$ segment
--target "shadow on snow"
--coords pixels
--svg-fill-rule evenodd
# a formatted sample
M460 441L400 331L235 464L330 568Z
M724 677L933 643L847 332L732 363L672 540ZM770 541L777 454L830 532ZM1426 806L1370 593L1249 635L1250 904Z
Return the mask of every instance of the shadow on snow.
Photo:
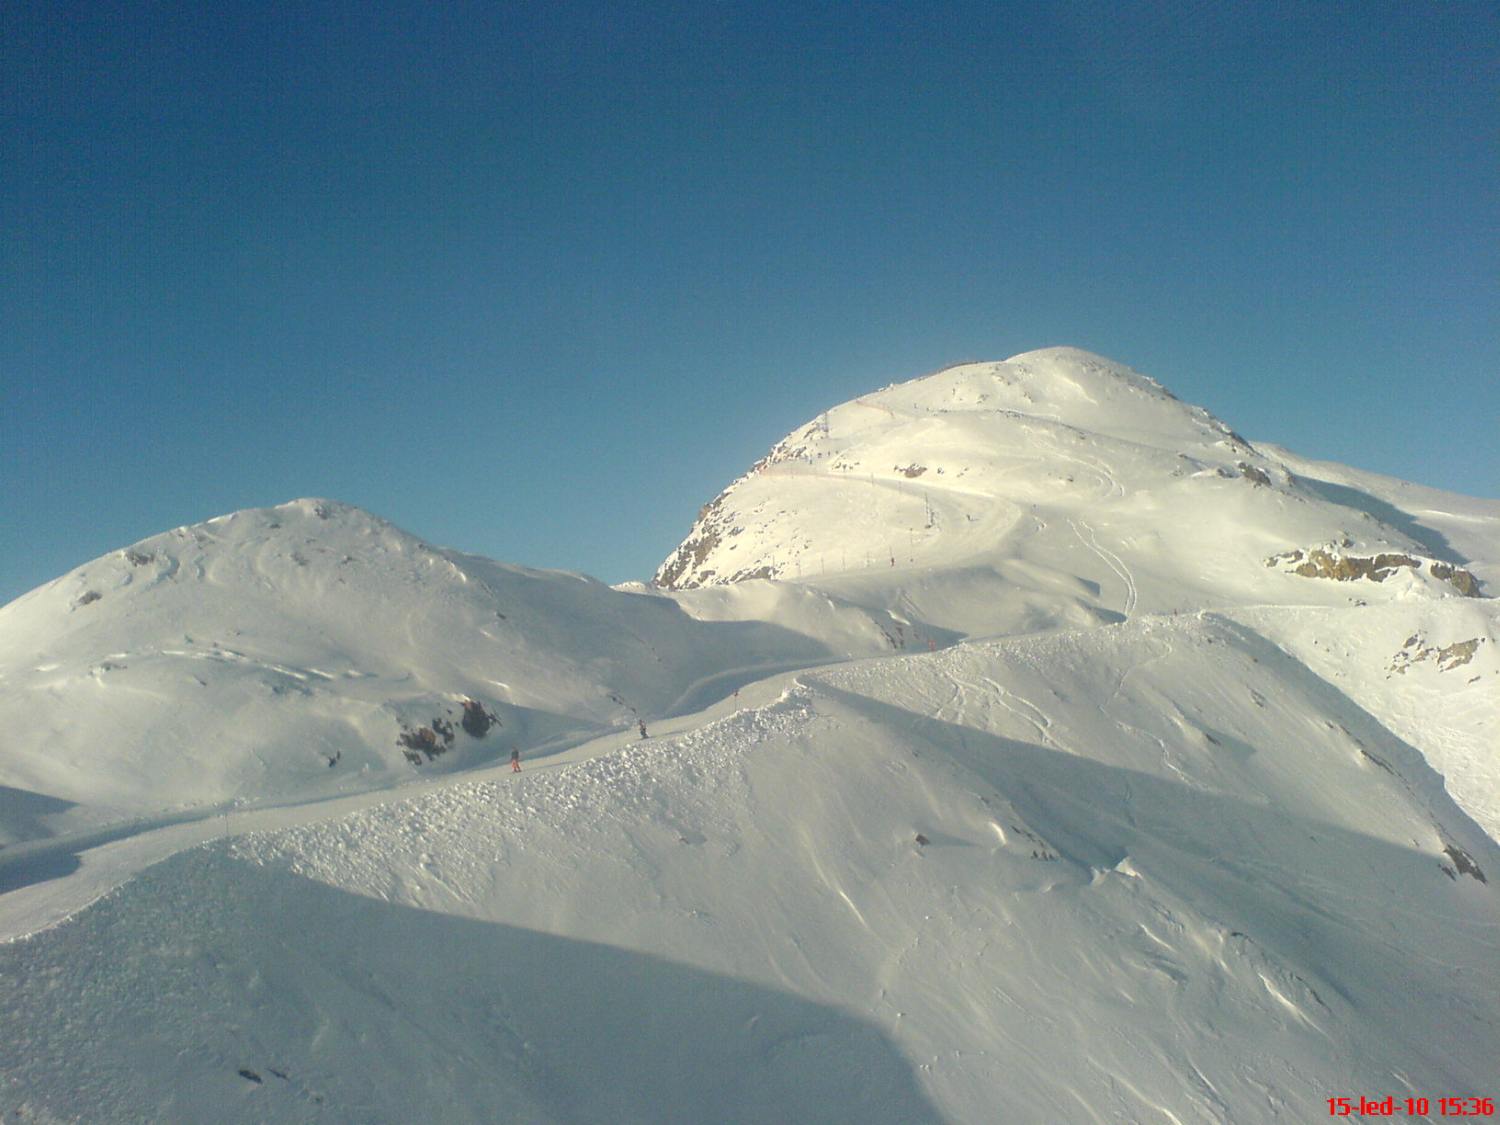
M757 985L624 949L362 897L282 870L232 858L219 844L172 857L58 929L0 948L0 1005L13 1029L0 1041L0 1071L13 1076L6 1097L30 1098L54 1112L124 1120L137 1113L183 1120L296 1120L675 1123L803 1121L937 1125L942 1119L921 1092L908 1062L877 1027L843 1010ZM25 1077L50 1067L54 1078L27 1091ZM80 1025L88 1024L88 1043L75 1041Z

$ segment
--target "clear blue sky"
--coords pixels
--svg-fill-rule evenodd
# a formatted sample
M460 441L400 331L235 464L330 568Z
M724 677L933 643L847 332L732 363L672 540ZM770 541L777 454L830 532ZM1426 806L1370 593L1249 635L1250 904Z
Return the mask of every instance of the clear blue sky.
M1500 199L1500 9L1492 3L646 3L69 4L8 0L0 20L0 603L103 552L182 523L313 494L355 502L432 541L531 565L583 570L611 581L648 576L705 502L784 433L832 403L948 364L1069 342L1133 365L1253 438L1473 495L1500 496Z

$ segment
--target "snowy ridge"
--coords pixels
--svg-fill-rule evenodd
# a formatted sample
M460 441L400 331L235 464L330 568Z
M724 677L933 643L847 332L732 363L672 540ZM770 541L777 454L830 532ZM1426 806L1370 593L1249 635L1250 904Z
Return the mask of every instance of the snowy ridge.
M862 396L801 427L712 502L648 587L512 566L429 545L356 508L309 499L180 528L87 564L0 611L0 1114L32 1121L994 1122L1268 1122L1321 1120L1331 1096L1500 1094L1500 601L1500 502L1456 497L1250 442L1142 374L1077 349L1044 349L1001 363L967 364Z
M618 591L583 576L511 566L431 546L358 509L327 500L303 500L273 508L241 512L160 535L96 560L0 610L0 724L11 733L0 766L0 845L173 810L284 801L387 786L436 770L470 768L522 747L628 726L667 709L693 680L768 665L805 664L885 646L884 629L866 613L829 606L821 616L821 638L768 622L691 619L664 597ZM491 720L465 726L466 708Z

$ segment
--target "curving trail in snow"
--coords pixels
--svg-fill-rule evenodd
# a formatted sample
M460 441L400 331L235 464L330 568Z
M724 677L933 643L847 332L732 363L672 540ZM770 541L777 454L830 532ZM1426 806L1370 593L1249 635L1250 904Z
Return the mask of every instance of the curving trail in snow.
M1093 528L1086 520L1069 518L1067 522L1082 543L1101 559L1123 583L1125 590L1123 613L1128 618L1133 614L1138 599L1138 591L1134 577L1126 564L1115 554L1100 545ZM1081 524L1083 531L1078 530Z
M991 690L1001 706L1010 711L1023 721L1034 727L1041 742L1047 746L1062 749L1051 734L1052 720L1043 710L1024 698L1006 688L992 677L985 677L984 682Z

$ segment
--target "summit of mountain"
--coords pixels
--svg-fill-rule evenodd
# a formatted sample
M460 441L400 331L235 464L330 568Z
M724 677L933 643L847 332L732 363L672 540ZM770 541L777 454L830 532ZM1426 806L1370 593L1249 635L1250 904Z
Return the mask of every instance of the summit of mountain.
M1268 558L1322 547L1349 557L1399 555L1410 561L1402 580L1361 594L1378 598L1414 585L1435 594L1479 595L1485 583L1449 548L1443 528L1356 487L1307 477L1280 451L1257 448L1203 408L1181 402L1152 378L1077 348L1047 348L1001 362L962 364L838 404L795 430L705 506L687 537L656 571L656 585L675 591L768 577L838 591L902 588L911 607L933 627L969 635L1009 632L1047 616L1080 625L1124 615L1266 602L1342 603L1347 593L1289 580ZM979 581L994 586L994 612L960 622L931 588ZM1454 497L1450 506L1500 529L1500 505Z

